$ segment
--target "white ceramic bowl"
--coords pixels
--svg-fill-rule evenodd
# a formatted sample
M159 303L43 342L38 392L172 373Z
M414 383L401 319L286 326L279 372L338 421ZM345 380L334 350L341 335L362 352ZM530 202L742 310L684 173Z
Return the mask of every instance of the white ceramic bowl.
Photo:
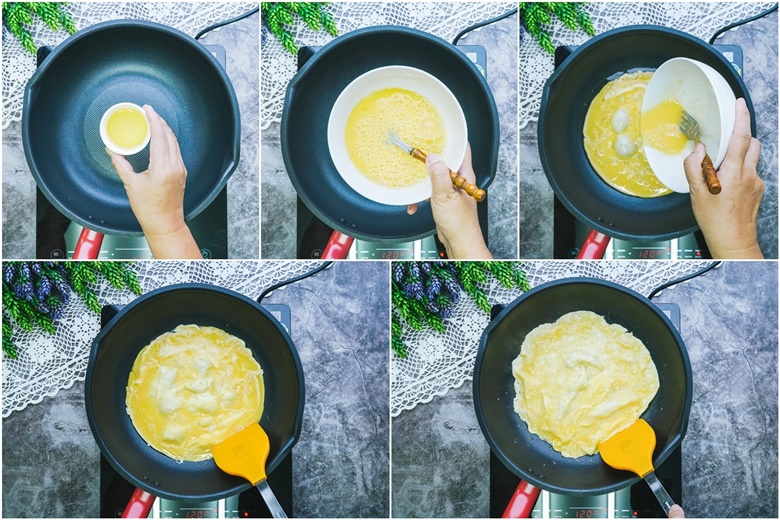
M701 62L686 58L674 58L662 64L655 72L650 81L644 97L642 111L643 113L668 99L676 99L688 113L692 115L700 125L701 139L717 170L725 156L727 147L734 125L736 97L724 78L711 67ZM668 155L644 144L644 151L651 168L660 181L675 192L689 193L689 186L685 176L683 161L693 151L694 143L690 140L684 150L676 155Z
M150 140L150 125L143 108L135 104L126 102L116 104L109 108L102 117L100 123L100 135L103 142L109 149L115 153L122 155L133 155L143 150L148 144ZM146 135L141 143L135 147L129 148L121 147L109 138L107 131L107 124L110 117L116 112L127 107L141 113L146 121L147 129Z
M432 188L428 177L418 183L404 188L391 188L377 184L361 174L348 155L345 140L347 119L357 103L375 91L387 88L402 88L419 93L430 101L442 117L446 133L446 142L441 156L451 170L458 171L465 156L468 137L465 116L456 98L446 86L431 74L415 68L404 66L388 66L371 70L353 80L341 93L334 104L329 117L327 133L330 155L337 170L346 183L359 194L373 201L388 205L408 205L430 198Z

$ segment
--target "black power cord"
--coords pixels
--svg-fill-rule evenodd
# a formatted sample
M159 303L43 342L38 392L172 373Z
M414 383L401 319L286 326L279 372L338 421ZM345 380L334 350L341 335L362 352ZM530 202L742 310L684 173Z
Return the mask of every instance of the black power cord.
M774 4L773 7L763 12L756 15L729 25L719 30L710 38L709 43L710 45L714 44L715 40L721 35L726 32L736 27L755 21L768 15L773 12L778 10L778 4Z
M329 261L308 272L303 274L281 282L279 282L264 290L257 299L257 303L261 303L264 298L273 291L285 286L299 281L312 276L327 268L334 262Z
M663 290L667 288L689 280L702 275L722 264L722 261L717 261L710 264L706 267L694 273L685 276L678 279L673 280L662 285L655 289L649 294L648 299L652 300L654 296L655 296Z
M235 17L218 23L208 27L204 29L197 33L194 39L199 40L203 36L209 32L215 29L228 25L246 18L258 12L260 7L256 7L251 10L244 13Z
M515 8L501 15L473 25L463 30L457 34L454 38L452 42L453 45L457 45L458 41L464 36L468 33L474 30L479 28L499 21L509 17L518 12L518 8Z

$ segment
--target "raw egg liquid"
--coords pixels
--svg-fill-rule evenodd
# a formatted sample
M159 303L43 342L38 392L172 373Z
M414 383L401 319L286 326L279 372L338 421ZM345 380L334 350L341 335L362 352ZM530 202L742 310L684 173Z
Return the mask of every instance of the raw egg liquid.
M158 337L141 350L134 363L127 385L126 404L128 413L138 433L152 448L178 461L200 461L212 458L211 447L225 440L251 423L260 421L264 405L264 386L262 369L242 340L218 328L194 325L180 325L174 330Z
M670 99L662 102L653 108L643 113L641 119L642 137L645 144L666 154L675 155L683 151L688 141L680 129L679 125L682 117L683 107L675 100Z
M376 91L359 101L350 114L346 123L345 141L349 157L361 173L376 184L392 188L404 188L418 183L428 177L425 165L389 142L392 130L404 142L427 153L441 154L447 141L442 117L428 99L414 91L393 87Z
M592 166L599 176L608 184L622 193L645 198L658 197L672 192L660 182L653 172L643 152L640 130L641 109L644 95L653 72L640 71L624 74L606 84L590 104L583 129L585 150ZM614 117L620 109L622 117ZM625 111L628 115L627 125L625 119Z
M123 108L118 110L109 117L106 129L109 138L118 146L124 148L134 148L142 143L146 135L148 129L148 125L144 115L131 108Z

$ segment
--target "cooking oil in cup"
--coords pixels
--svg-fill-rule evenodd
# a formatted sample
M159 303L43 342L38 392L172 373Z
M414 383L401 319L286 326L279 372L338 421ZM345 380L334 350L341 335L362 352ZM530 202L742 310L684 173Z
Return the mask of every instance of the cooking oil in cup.
M104 143L109 149L118 154L129 155L137 153L146 147L150 139L150 127L144 111L140 106L130 103L120 103L113 106L106 111L101 119L100 130L101 137Z
M129 108L121 108L109 117L107 124L107 132L110 139L122 148L133 148L142 143L148 130L148 125L145 117L135 109Z

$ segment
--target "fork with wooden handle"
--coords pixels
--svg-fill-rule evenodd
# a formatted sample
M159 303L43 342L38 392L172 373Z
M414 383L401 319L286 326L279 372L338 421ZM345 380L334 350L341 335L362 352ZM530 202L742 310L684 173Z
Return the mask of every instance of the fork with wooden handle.
M708 189L711 194L716 195L720 193L722 189L713 164L711 159L707 153L701 163L702 170ZM683 110L679 127L681 131L687 139L692 140L697 144L701 143L700 136L700 129L698 123L687 111Z
M455 172L450 171L450 176L453 184L458 188L464 190L467 194L471 196L478 202L484 201L487 193L474 184L469 183L466 179ZM427 154L418 149L411 146L402 141L393 131L390 136L390 142L408 154L424 163L426 162Z

